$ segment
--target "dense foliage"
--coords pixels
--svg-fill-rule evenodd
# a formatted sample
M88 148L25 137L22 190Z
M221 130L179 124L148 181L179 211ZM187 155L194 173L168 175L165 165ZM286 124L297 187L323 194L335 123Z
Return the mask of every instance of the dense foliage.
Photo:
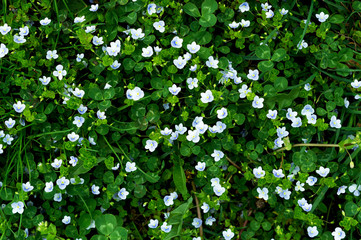
M175 1L122 0L91 2L60 0L2 0L0 27L0 204L0 240L11 239L194 239L360 239L361 203L359 199L361 188L360 146L361 141L360 100L361 81L358 81L361 63L361 1L294 1L236 1L195 0Z

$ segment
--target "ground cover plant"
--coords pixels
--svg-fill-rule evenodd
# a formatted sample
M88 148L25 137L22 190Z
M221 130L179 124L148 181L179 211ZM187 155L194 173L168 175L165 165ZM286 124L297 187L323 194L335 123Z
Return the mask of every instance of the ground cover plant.
M59 0L4 0L1 7L0 40L0 239L112 239L283 239L360 239L361 203L359 199L361 188L360 141L361 135L360 82L361 50L361 1L272 1L158 0L77 1Z

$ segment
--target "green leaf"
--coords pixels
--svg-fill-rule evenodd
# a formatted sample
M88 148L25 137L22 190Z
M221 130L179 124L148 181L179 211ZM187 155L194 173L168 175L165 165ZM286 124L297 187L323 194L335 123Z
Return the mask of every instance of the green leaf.
M147 191L144 185L136 185L135 189L134 190L134 195L136 198L140 198L144 197Z
M204 27L211 27L215 25L217 21L217 19L215 15L213 14L209 14L205 15L201 15L203 16L199 19L199 24Z
M346 216L351 217L353 217L358 211L358 207L355 203L350 201L351 202L347 202L345 206L345 210Z
M185 172L182 165L180 164L180 160L175 160L174 166L173 169L173 180L176 187L181 193L183 196L184 199L188 194L187 188L186 185L186 179Z
M286 78L282 77L279 77L275 80L274 85L274 86L277 92L280 92L284 90L288 87L288 82Z
M136 22L137 18L137 13L135 12L133 12L129 14L126 18L127 19L125 19L128 24L134 24Z
M128 71L132 70L134 67L136 63L133 59L129 58L125 58L123 62L124 69Z
M96 127L96 132L97 132L102 135L106 135L109 131L109 127L106 125L100 125Z
M125 228L121 227L117 227L114 231L114 232L110 234L109 238L111 239L109 240L127 240L128 232L129 231Z
M329 22L337 24L339 24L343 23L344 19L345 20L344 16L339 14L337 14L333 15L330 19Z
M202 16L213 13L214 12L218 9L218 5L216 1L214 0L205 0L202 4L201 10L202 12Z
M0 196L2 200L7 201L12 201L13 199L13 191L11 189L3 187L0 191Z
M112 233L113 232L117 225L116 217L114 215L110 214L103 214L105 215L101 215L95 219L95 225L97 230L101 233L105 235L108 235Z
M260 58L261 59L269 59L271 58L271 54L270 49L267 45L262 45L257 47L255 53L256 51L256 56Z
M89 227L91 223L91 219L90 215L86 213L86 214L81 215L78 222L79 226L79 228L84 229L88 228Z
M101 90L97 87L93 88L90 88L88 93L91 98L95 100L103 100L103 95Z
M172 225L172 229L166 236L163 240L168 240L178 236L180 236L182 228L183 222L184 217L187 211L190 207L191 203L192 203L193 199L191 196L187 201L187 202L182 204L171 212L167 222Z
M354 1L352 4L352 8L356 11L361 11L361 1Z
M188 3L184 5L183 9L185 12L187 14L193 17L201 17L201 15L196 5L192 3Z
M263 72L267 72L273 69L274 65L275 64L271 61L262 61L258 63L258 69Z
M276 50L272 56L272 59L270 60L278 62L283 60L285 58L286 54L286 50L282 48L280 48Z
M95 235L90 239L93 240L107 240L107 238L105 236L101 235Z
M78 232L76 227L72 225L68 225L65 230L65 234L67 237L76 238L78 236Z
M313 151L309 150L306 152L295 152L293 155L292 159L295 164L296 165L300 166L301 170L304 172L311 172L315 170L316 169L316 165L317 157L315 153Z
M115 90L112 86L111 88L104 90L103 96L104 94L104 99L112 99L114 97L115 93Z

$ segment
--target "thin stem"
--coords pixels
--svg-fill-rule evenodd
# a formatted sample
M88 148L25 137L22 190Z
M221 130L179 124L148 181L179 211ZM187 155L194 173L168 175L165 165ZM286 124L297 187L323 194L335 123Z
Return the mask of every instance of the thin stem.
M201 217L201 213L199 205L199 203L198 199L196 195L196 187L193 181L192 182L192 188L194 192L195 199L197 210L197 216L199 219L203 219ZM200 237L203 238L203 229L202 224L199 229L200 231Z
M291 146L294 147L305 146L308 147L341 147L337 144L326 144L310 143L304 143L300 144L295 144ZM278 152L286 150L286 147L284 147L275 151L273 152ZM346 144L343 146L347 146L354 145L354 143L349 143L351 144Z

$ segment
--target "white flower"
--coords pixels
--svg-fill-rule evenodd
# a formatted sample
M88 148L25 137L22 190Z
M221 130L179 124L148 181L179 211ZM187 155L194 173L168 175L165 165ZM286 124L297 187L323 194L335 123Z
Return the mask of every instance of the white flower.
M194 40L191 44L187 44L187 49L188 49L190 53L194 54L198 52L200 49L200 45L198 45Z
M91 8L88 10L92 12L96 12L98 9L98 4L94 4L96 5L91 5Z
M180 48L182 47L183 39L182 39L177 36L176 36L172 39L171 44L171 46L175 48Z
M240 98L245 98L247 94L248 93L252 92L250 91L252 90L248 89L248 86L244 84L243 84L241 89L238 90L238 91L240 94Z
M172 225L168 225L166 224L168 223L164 222L161 227L161 230L166 233L170 232L172 228Z
M150 152L154 152L158 145L158 143L156 141L152 140L147 140L146 143L145 149L148 149Z
M316 18L318 18L319 22L324 22L328 19L329 15L324 13L324 12L319 13L321 14L316 14Z
M310 238L313 238L318 235L319 232L318 231L316 226L311 227L310 225L307 229L308 235Z
M28 182L24 184L23 182L22 187L22 188L24 192L28 192L33 190L35 188L30 184L29 180Z
M53 59L57 59L58 57L57 50L52 50L54 51L48 50L47 53L46 57L48 60Z
M341 128L341 120L336 118L335 116L332 116L330 122L330 126L334 128Z
M49 23L50 25L51 20L46 17L45 19L40 20L40 24L44 26L48 25Z
M14 40L13 38L14 42L15 42L19 44L24 43L26 42L26 38L25 40L24 36L22 36L14 35Z
M267 3L262 4L264 3L261 4L262 10L262 11L266 11L266 12L272 8L272 5L270 5Z
M0 31L2 35L6 35L7 33L11 31L11 27L9 26L7 26L9 25L5 23L3 26L0 26Z
M198 86L198 79L196 78L188 78L187 80L188 88L190 89L197 88Z
M128 89L126 95L127 93L127 98L130 99L134 99L132 100L137 101L144 97L144 91L143 91L138 87L136 87L132 90Z
M95 195L99 195L100 193L99 189L100 187L93 184L91 188L92 193Z
M219 60L216 60L212 57L214 56L209 56L208 61L206 61L206 65L209 67L216 69L218 68L218 66Z
M69 216L64 216L64 219L63 217L62 221L64 224L69 224L71 221L71 217Z
M158 53L163 49L158 46L157 46L153 48L155 49L154 50L158 56Z
M205 91L207 92L201 93L201 101L204 103L208 103L213 101L214 99L214 98L211 91L209 90Z
M68 139L72 142L74 142L78 140L79 139L79 135L74 132L72 132L72 133L67 135Z
M266 202L268 199L268 190L269 189L265 188L262 189L258 187L257 190L257 191L259 195L258 197L265 200Z
M191 141L195 143L199 142L200 138L199 136L199 132L196 128L196 130L188 130L188 134L186 138L187 138L188 141Z
M348 108L350 103L347 99L347 97L345 97L344 100L344 104L345 108Z
M250 10L249 4L246 2L242 3L239 7L239 9L242 13Z
M54 196L54 201L61 202L62 200L62 194L60 193L56 193Z
M277 110L269 110L267 116L266 114L267 118L272 119L276 119L277 115Z
M27 36L29 34L29 30L28 26L26 26L24 27L19 29L19 35L23 36Z
M220 119L225 119L223 118L227 117L228 113L226 108L222 107L221 109L217 110L217 117Z
M85 92L84 90L81 90L77 88L74 89L76 90L72 90L73 95L79 98L82 98L84 96Z
M127 162L126 165L125 171L128 172L132 172L137 170L137 168L135 162Z
M165 22L161 20L162 21L155 22L153 23L153 27L157 30L162 33L165 31L165 27L163 26L165 26Z
M156 219L152 220L154 219L151 219L148 225L148 227L153 229L158 227L158 220Z
M205 202L203 202L203 206L202 204L201 208L203 211L203 213L207 213L210 209L209 205Z
M301 181L297 181L296 184L295 191L301 191L301 192L305 191L304 187L302 187L306 184L304 183L299 182Z
M283 8L279 10L280 14L282 15L286 15L288 12L289 11Z
M238 28L240 24L241 23L238 23L234 21L233 22L229 24L229 27L233 29Z
M51 182L46 182L46 185L44 191L47 192L52 192L53 190L53 183Z
M6 121L5 122L5 126L6 124L7 128L13 128L16 122L16 121L11 118L10 118Z
M224 153L222 151L218 150L214 150L214 152L210 155L213 157L216 162L217 162L224 157Z
M78 128L81 127L85 120L83 117L76 116L75 115L74 120L72 123L78 127Z
M217 186L216 184L213 188L214 193L218 196L220 196L224 193L226 189L219 184Z
M183 69L187 62L183 57L179 56L178 58L173 60L174 65L179 69Z
M51 163L51 166L55 168L55 169L59 169L60 168L62 164L62 160L61 159L59 160L56 158L55 158L53 163Z
M15 104L14 102L13 106L14 110L18 113L22 113L24 110L26 106L24 106L26 105L20 102L22 101L19 101Z
M190 67L190 71L194 72L194 70L195 72L197 68L197 64L194 65Z
M253 170L253 174L254 174L256 178L260 178L265 176L265 172L260 165L258 168L254 168Z
M206 166L207 165L203 162L198 162L196 166L195 167L196 170L200 171L204 171Z
M101 45L105 42L103 42L103 37L100 37L94 36L92 40L92 43L97 46L100 45Z
M299 117L292 119L292 124L290 125L294 128L297 128L301 126L302 126L302 121L300 117Z
M308 46L307 41L306 43L303 39L301 43L300 41L297 45L298 49L302 50L300 49L304 48L307 48Z
M94 25L90 26L87 26L85 30L86 33L91 33L95 32L96 28L96 26Z
M103 112L99 110L97 112L97 117L101 120L107 119L106 118L105 112Z
M74 22L75 23L80 23L85 21L85 19L86 21L85 16L81 16L83 17L75 17Z
M251 79L252 80L257 81L259 78L259 72L256 68L255 70L249 70L249 72L247 76L247 78Z
M64 177L61 178L56 181L56 183L59 187L62 191L63 190L70 184L70 181Z
M229 240L233 238L235 234L229 229L227 231L223 231L222 234L225 239L225 240Z
M361 81L359 81L356 79L354 79L354 80L351 84L352 87L356 89L359 89L357 88L361 87Z
M20 202L13 202L11 205L12 209L12 213L15 214L17 213L22 214L24 211L24 203L19 201Z
M145 57L151 57L153 54L153 48L150 46L146 47L148 48L142 48L142 56Z
M266 18L272 18L274 16L274 12L271 10L270 10L266 12Z
M6 55L8 54L8 48L2 43L1 42L0 49L0 58L2 58Z
M260 98L256 95L252 103L252 106L255 108L263 108L263 104L264 100L263 98Z
M247 20L242 19L240 23L241 26L244 27L249 27L250 26L250 22L251 21Z
M333 233L332 231L332 236L334 236L334 240L340 240L345 238L346 236L345 232L339 227L336 227L334 231Z
M71 164L74 168L77 164L78 160L79 159L73 156L70 156L70 159L69 164Z
M174 83L171 88L170 86L169 88L168 88L170 93L173 95L176 95L174 96L178 95L178 94L181 90L181 88L176 86Z
M327 176L330 171L330 170L329 168L325 168L321 166L320 166L319 170L316 170L316 174L317 172L320 176L325 177Z
M156 7L157 8L156 4L152 3L147 6L147 11L149 15L151 15L157 12L157 11Z
M57 76L59 80L62 80L63 76L66 76L67 72L66 70L63 70L63 66L61 65L57 65L56 67L56 71L53 71L53 74L56 78Z
M43 78L39 78L39 82L40 80L43 85L48 85L50 83L51 79L50 77L43 76Z
M144 37L145 35L146 34L142 33L142 29L140 28L136 29L138 30L132 29L131 30L131 35L134 40L136 40Z

